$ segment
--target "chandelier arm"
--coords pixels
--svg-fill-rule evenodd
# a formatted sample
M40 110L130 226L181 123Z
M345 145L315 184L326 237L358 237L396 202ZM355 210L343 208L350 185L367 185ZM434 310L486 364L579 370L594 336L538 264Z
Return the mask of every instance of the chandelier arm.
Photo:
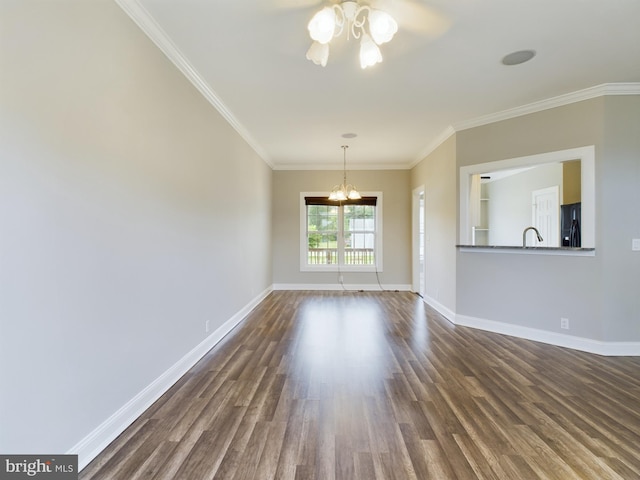
M344 12L342 8L339 4L334 4L332 7L336 14L336 27L339 29L334 33L333 38L340 36L344 30L345 25L348 23Z
M357 9L352 21L351 26L351 33L355 39L359 39L364 32L365 34L364 26L366 22L368 14L370 13L371 9L368 5L362 5ZM361 19L358 17L361 16Z
M350 147L347 145L342 145L343 153L343 183L340 185L335 185L332 190L328 198L333 201L357 200L362 198L355 185L347 183L346 156L346 149Z

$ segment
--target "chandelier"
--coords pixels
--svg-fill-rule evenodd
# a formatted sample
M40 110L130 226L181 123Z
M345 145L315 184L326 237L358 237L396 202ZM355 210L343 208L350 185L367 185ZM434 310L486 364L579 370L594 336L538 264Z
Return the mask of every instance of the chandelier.
M367 5L359 5L357 1L344 1L344 2L323 8L314 15L308 25L309 33L313 43L307 52L306 57L317 65L326 66L329 54L329 43L334 37L338 37L346 30L348 39L351 35L356 39L360 39L360 51L359 56L361 69L382 62L382 56L378 46L391 40L398 29L398 25L391 15L381 10L371 8ZM365 27L368 19L368 32Z
M347 184L346 165L346 149L349 148L348 145L344 145L341 147L343 150L343 183L340 185L335 185L332 190L328 198L333 201L356 200L361 199L361 196L354 185L350 184Z

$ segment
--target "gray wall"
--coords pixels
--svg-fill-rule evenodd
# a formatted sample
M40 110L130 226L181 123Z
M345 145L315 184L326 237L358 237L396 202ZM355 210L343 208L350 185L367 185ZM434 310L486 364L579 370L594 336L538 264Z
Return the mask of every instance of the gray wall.
M273 171L273 258L274 284L337 284L337 272L300 272L300 192L329 192L333 185L342 183L342 171L283 171ZM379 275L382 285L411 285L411 193L408 187L410 175L408 170L360 171L348 171L348 182L355 184L360 191L383 192L383 270ZM377 284L375 272L348 272L343 274L345 284Z
M606 97L604 113L604 142L602 160L597 171L597 179L601 189L597 194L597 207L600 213L599 224L602 240L601 251L602 263L602 338L608 341L617 340L640 341L640 252L631 250L631 239L640 237L640 96Z
M0 2L0 134L0 401L0 451L4 453L62 453L71 448L204 339L207 319L212 332L271 285L271 170L112 1Z
M636 289L640 282L640 253L631 251L631 239L640 235L640 220L638 212L630 205L638 205L640 150L637 133L640 119L640 96L606 96L458 132L457 137L457 167L595 144L596 162L596 257L574 257L457 252L457 313L464 315L598 340L617 341L640 341L640 306ZM570 318L570 331L560 330L560 317Z
M457 181L456 156L456 136L454 134L411 170L411 186L412 190L421 186L425 187L425 234L427 238L425 244L425 293L429 300L434 300L452 312L456 310L456 253L457 195L456 185Z

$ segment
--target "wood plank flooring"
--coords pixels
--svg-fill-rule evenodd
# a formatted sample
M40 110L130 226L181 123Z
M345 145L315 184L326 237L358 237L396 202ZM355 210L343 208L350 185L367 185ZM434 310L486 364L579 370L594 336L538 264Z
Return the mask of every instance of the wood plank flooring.
M273 292L234 330L102 453L80 473L80 480L202 479L348 479L558 479L640 479L640 358L598 356L452 325L411 293L282 292Z

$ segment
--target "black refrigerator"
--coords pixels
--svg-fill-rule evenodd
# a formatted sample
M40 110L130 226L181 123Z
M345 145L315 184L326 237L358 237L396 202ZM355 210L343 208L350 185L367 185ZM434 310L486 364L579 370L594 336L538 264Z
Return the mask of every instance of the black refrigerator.
M568 247L581 247L581 236L580 232L581 222L581 202L561 206L561 245Z

